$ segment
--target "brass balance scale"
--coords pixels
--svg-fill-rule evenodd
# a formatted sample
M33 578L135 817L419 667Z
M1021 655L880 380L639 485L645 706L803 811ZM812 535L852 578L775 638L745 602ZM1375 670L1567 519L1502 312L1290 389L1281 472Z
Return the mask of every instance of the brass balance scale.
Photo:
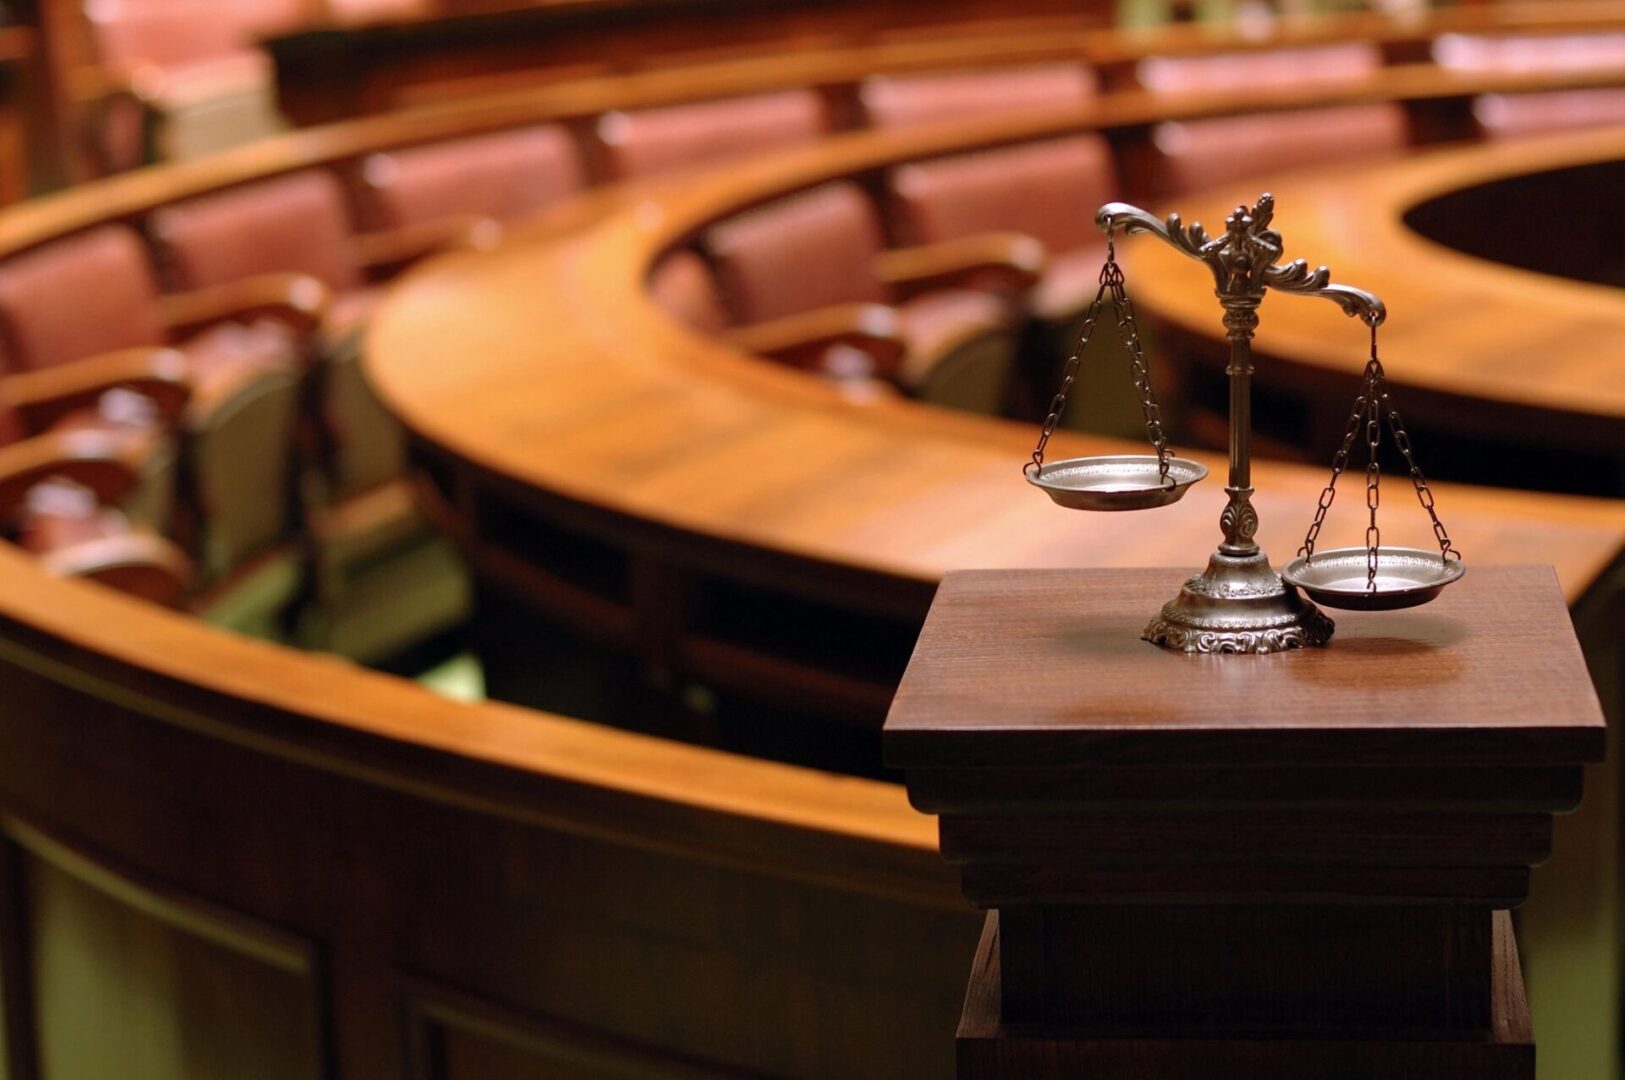
M1279 234L1270 229L1274 197L1265 193L1253 208L1237 206L1221 237L1209 238L1199 223L1186 227L1176 213L1161 221L1142 209L1116 201L1100 207L1095 220L1108 236L1107 255L1096 294L1024 475L1066 508L1101 511L1148 509L1173 504L1208 473L1202 464L1170 453L1114 244L1116 234L1151 233L1211 270L1231 347L1229 365L1229 499L1219 522L1224 537L1202 574L1192 577L1145 629L1143 639L1169 649L1191 653L1265 653L1329 643L1335 624L1315 605L1352 610L1390 610L1425 604L1464 574L1464 566L1436 512L1434 500L1390 396L1377 349L1377 329L1386 318L1385 304L1370 292L1331 282L1326 266L1311 270L1303 259L1277 264L1284 250ZM1372 350L1341 446L1298 555L1277 574L1253 539L1258 526L1250 478L1252 338L1259 321L1257 311L1267 289L1327 298L1370 326ZM1095 456L1044 463L1045 449L1064 409L1084 351L1108 298L1112 304L1155 454ZM1439 552L1382 545L1377 521L1381 472L1377 457L1384 417L1406 464L1420 503L1432 521ZM1316 551L1316 542L1355 443L1362 436L1367 451L1366 482L1368 521L1365 546Z

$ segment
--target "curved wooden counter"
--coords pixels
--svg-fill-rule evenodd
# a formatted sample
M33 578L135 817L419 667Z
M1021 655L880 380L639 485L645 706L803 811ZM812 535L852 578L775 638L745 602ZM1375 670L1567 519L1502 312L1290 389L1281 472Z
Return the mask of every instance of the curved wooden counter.
M1278 221L1291 256L1330 266L1335 279L1377 292L1387 301L1390 316L1381 333L1385 364L1405 418L1464 433L1503 438L1507 443L1583 449L1619 458L1625 443L1625 290L1551 276L1471 256L1428 239L1406 224L1407 213L1434 198L1495 181L1622 158L1622 130L1613 128L1540 140L1443 148L1371 167L1300 174L1277 184ZM1259 384L1297 389L1325 406L1337 439L1368 350L1364 335L1333 307L1286 297L1267 303L1257 341ZM1130 243L1130 287L1145 312L1208 344L1199 355L1215 363L1223 337L1204 268L1159 245ZM1218 225L1236 202L1258 196L1252 189L1191 197L1178 208L1186 218ZM1498 222L1484 219L1477 227L1494 231Z
M656 531L665 557L718 562L743 549L791 561L810 574L857 582L852 601L875 606L875 586L889 584L917 602L944 570L962 566L1068 565L1201 565L1215 539L1220 487L1214 483L1158 514L1096 515L1062 513L1027 487L1018 473L1035 433L1024 425L948 413L899 400L855 404L795 373L779 370L677 327L644 299L641 282L657 254L728 212L828 178L865 172L951 142L940 132L934 137L844 136L805 152L638 188L606 189L516 236L499 253L441 261L399 286L374 323L368 341L368 368L387 403L436 454L507 490ZM1616 555L1625 505L1446 487L1439 500L1467 548L1495 561L1554 560L1572 598L1582 594ZM1262 543L1280 560L1296 549L1326 475L1319 470L1265 463L1257 466ZM1390 509L1394 543L1429 535L1424 517L1396 499ZM1059 435L1053 453L1120 452L1130 443ZM968 146L987 141L988 132L966 128L952 140Z

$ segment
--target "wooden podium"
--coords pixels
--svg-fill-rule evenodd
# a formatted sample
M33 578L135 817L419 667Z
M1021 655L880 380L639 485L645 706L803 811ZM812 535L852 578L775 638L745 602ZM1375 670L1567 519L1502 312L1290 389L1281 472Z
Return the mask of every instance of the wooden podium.
M957 1036L960 1080L1071 1077L1135 1080L1396 1078L1529 1080L1535 1054L1509 913L1549 850L1553 816L1578 805L1582 765L1602 758L1605 726L1553 572L1545 567L1477 567L1430 606L1391 613L1339 613L1331 647L1263 656L1188 656L1148 646L1138 634L1185 573L1169 570L1056 570L961 572L944 579L885 727L887 763L904 769L913 805L940 818L942 856L959 867L965 898L989 912Z

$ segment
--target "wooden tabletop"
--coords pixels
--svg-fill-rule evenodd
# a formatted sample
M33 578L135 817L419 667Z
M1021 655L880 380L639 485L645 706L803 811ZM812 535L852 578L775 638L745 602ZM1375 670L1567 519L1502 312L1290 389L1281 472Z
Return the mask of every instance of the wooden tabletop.
M751 549L788 557L808 571L833 568L929 584L951 569L1032 566L1201 566L1217 541L1223 484L1214 479L1171 508L1126 515L1062 511L1024 483L1020 471L1036 433L1027 426L897 401L853 402L821 383L692 333L659 313L644 296L642 282L657 254L716 218L783 192L878 165L931 137L868 133L833 138L817 148L637 187L601 189L518 233L500 252L452 258L424 267L395 290L370 325L366 366L386 403L422 441L492 478L612 514L620 531L658 526L665 555L725 559ZM1459 548L1475 563L1553 562L1570 599L1578 598L1616 557L1625 538L1625 504L1438 485L1438 507ZM1317 469L1259 461L1254 470L1261 543L1279 565L1297 551L1327 473ZM1416 502L1397 493L1385 502L1384 543L1428 545L1432 533ZM1062 433L1051 446L1051 456L1144 451L1122 441ZM1352 504L1338 505L1327 524L1331 544L1358 542L1363 526ZM1196 454L1219 477L1224 463L1213 454ZM1287 303L1337 313L1332 306L1291 298Z
M1287 256L1330 266L1335 280L1373 291L1387 303L1388 319L1381 331L1382 354L1398 406L1407 415L1405 387L1437 392L1459 404L1481 401L1558 414L1554 436L1560 436L1563 418L1597 431L1594 442L1625 448L1625 289L1532 272L1454 251L1415 232L1403 221L1408 210L1433 198L1501 179L1625 157L1625 131L1617 127L1538 140L1444 148L1378 164L1302 173L1180 199L1178 205L1159 208L1218 228L1237 202L1253 203L1266 181L1275 188L1277 229L1284 238ZM1333 384L1350 402L1369 348L1365 333L1331 305L1283 295L1265 301L1255 348L1272 361L1260 363L1259 379L1338 376ZM1145 313L1218 343L1224 334L1206 269L1152 239L1122 244L1131 292Z
M1548 567L1477 566L1428 606L1393 612L1332 612L1338 627L1329 646L1262 656L1195 656L1144 646L1139 632L1187 575L1177 570L964 572L945 578L886 724L888 759L914 766L1223 764L1268 765L1454 764L1498 760L1523 764L1601 760L1604 720L1555 578Z

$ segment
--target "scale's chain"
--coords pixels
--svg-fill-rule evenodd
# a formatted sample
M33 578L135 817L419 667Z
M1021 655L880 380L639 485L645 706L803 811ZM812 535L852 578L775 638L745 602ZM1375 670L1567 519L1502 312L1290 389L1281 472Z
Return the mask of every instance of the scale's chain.
M1161 411L1154 392L1140 341L1132 304L1127 295L1122 270L1115 258L1114 236L1108 233L1107 254L1099 276L1099 288L1087 311L1077 343L1064 368L1062 382L1052 401L1030 460L1023 465L1023 472L1031 476L1042 472L1045 450L1066 406L1070 390L1078 374L1083 353L1096 327L1104 298L1110 296L1122 342L1130 354L1133 380L1139 397L1148 437L1157 453L1160 483L1169 484L1169 453L1162 423Z
M1396 444L1408 467L1420 503L1429 516L1444 560L1460 557L1437 513L1434 496L1416 460L1410 438L1397 411L1392 404L1384 369L1378 354L1376 325L1371 325L1371 353L1365 369L1361 391L1357 397L1341 444L1333 460L1331 480L1322 493L1304 543L1297 554L1312 560L1316 543L1328 511L1334 500L1337 480L1346 468L1356 437L1364 425L1369 455L1367 466L1367 500L1369 520L1366 536L1368 590L1375 592L1380 533L1376 520L1380 501L1380 469L1378 454L1381 432L1381 417L1385 413Z
M1377 369L1380 401L1385 410L1395 443L1406 463L1420 503L1429 516L1436 539L1440 547L1442 560L1448 560L1452 554L1459 560L1461 555L1452 542L1436 511L1434 496L1415 458L1409 435L1403 425L1401 417L1391 403L1384 374L1379 363Z
M1077 345L1065 365L1062 382L1052 401L1030 461L1023 465L1023 474L1032 475L1041 474L1046 447L1064 411L1070 389L1078 373L1083 352L1091 337L1099 317L1102 301L1108 292L1107 269L1115 265L1108 251L1108 261L1101 274L1101 282L1096 294L1087 311Z
M1132 379L1139 398L1148 439L1156 451L1159 468L1159 485L1169 484L1169 456L1160 407L1151 384L1149 370L1140 340L1132 303L1127 294L1120 268L1110 283L1114 306L1118 315L1119 336L1130 356Z
M1383 374L1375 349L1375 330L1373 326L1373 352L1367 367L1372 371L1369 381L1367 408L1366 433L1369 455L1366 470L1366 498L1369 515L1366 537L1367 575L1368 591L1374 594L1377 590L1376 580L1380 543L1380 530L1377 523L1380 498L1380 465L1378 456L1381 433L1381 405Z
M1361 389L1356 399L1340 446L1333 459L1331 479L1320 496L1313 520L1298 554L1312 560L1316 544L1327 514L1335 498L1337 481L1345 470L1355 442L1365 418L1370 398L1374 391L1376 368L1369 362L1366 367Z

